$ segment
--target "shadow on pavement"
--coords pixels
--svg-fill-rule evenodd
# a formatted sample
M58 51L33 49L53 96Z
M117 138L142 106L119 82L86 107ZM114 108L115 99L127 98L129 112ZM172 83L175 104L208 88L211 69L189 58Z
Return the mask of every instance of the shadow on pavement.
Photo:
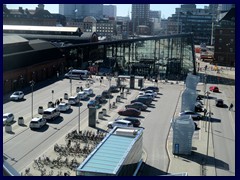
M163 171L149 165L144 162L143 162L141 167L137 175L138 176L153 176L166 175L167 173Z
M215 167L219 169L228 170L229 170L229 165L223 161L219 159L214 158L216 157L207 156L204 154L202 154L198 152L192 151L192 154L190 155L179 155L177 156L183 158L187 161L190 161L195 162L201 165L205 163L206 165Z

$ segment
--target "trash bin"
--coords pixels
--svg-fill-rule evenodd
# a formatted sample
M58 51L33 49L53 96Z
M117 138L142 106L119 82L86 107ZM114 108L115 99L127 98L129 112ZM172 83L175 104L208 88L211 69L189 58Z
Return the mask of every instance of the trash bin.
M68 99L68 94L66 93L64 93L64 99L68 100L66 99Z
M38 110L38 114L42 114L43 112L44 111L42 106L39 106Z
M76 87L76 93L80 92L80 87Z
M5 132L12 132L12 126L10 124L6 124L5 127Z
M102 109L103 115L104 117L107 113L107 111L104 107L104 109Z
M112 108L116 108L116 105L114 101L112 107Z
M24 125L24 118L23 117L19 117L18 120L18 125Z
M103 112L102 111L98 113L98 119L103 119Z

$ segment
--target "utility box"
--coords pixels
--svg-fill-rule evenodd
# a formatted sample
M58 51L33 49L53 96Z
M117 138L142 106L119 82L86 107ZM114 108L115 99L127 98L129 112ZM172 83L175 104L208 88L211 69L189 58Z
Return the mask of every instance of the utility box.
M90 127L94 127L95 129L96 125L96 108L89 108L89 125Z
M192 146L192 140L193 134L195 130L195 126L191 116L189 115L185 115L187 116L180 116L175 119L172 121L173 135L172 153L175 155L180 154L186 155L190 155L191 154Z

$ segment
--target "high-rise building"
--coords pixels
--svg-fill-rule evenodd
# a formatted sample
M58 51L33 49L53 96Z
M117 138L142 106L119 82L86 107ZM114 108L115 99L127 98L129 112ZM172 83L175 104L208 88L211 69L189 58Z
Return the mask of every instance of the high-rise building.
M133 27L133 31L136 32L138 26L143 25L148 26L149 24L149 18L150 8L150 4L132 4L132 19Z
M116 6L114 5L103 5L103 16L108 17L112 17L116 18L117 10Z
M103 16L103 4L60 4L59 7L59 13L66 16L67 18L71 18L76 19L82 18L82 19L86 17L87 16L92 16L96 18L96 19L104 17Z

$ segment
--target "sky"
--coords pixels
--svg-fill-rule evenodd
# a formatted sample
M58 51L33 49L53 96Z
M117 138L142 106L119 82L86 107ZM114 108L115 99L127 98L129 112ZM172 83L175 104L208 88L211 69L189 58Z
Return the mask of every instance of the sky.
M178 4L151 4L150 6L150 10L162 11L161 12L161 16L164 20L165 19L169 17L173 14L175 13L175 8L178 8L182 5ZM130 17L131 17L131 4L111 4L117 6L117 16L128 16L128 12ZM10 9L17 9L20 7L22 7L24 9L28 8L29 9L34 9L36 8L38 4L7 4L7 7ZM59 5L57 4L43 4L45 5L45 9L52 13L59 13ZM196 4L197 6L197 8L204 8L204 6L208 6L208 4Z

